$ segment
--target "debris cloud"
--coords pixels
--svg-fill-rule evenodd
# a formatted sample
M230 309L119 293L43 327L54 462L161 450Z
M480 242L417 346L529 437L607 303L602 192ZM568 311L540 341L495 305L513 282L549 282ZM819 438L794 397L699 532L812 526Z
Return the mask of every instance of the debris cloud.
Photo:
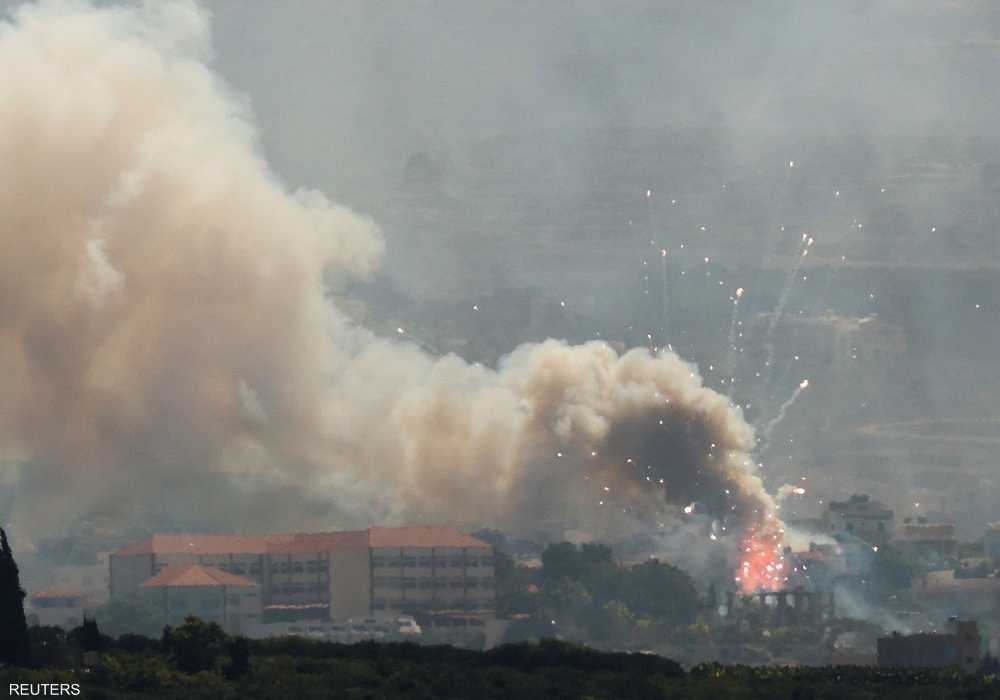
M123 8L46 2L18 9L0 29L0 70L19 79L0 82L0 362L6 385L0 397L0 471L17 496L7 520L44 533L88 512L135 520L163 507L200 526L247 523L259 530L279 522L305 528L422 520L483 523L524 529L560 510L589 526L606 523L599 501L638 521L651 522L671 508L696 501L714 516L747 525L775 509L750 461L754 432L726 398L704 386L696 370L671 352L636 349L620 355L602 341L573 346L554 340L518 347L493 369L429 352L402 333L384 339L348 320L330 300L345 284L375 271L384 247L376 224L310 190L289 191L262 160L248 109L208 67L208 18L193 2L174 2Z

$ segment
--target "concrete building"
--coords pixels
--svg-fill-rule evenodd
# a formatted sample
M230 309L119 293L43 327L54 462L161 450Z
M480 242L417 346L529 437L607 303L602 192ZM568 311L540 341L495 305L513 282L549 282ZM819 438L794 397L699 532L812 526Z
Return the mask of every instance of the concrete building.
M961 621L954 619L949 622L950 630L945 634L922 634L904 635L897 633L877 639L878 666L893 667L935 667L958 666L964 671L971 672L979 668L981 661L981 639L976 621Z
M100 604L107 600L110 582L109 573L109 552L101 552L96 555L95 563L91 564L79 565L64 565L51 567L50 576L59 590L69 590L80 593L89 601Z
M914 600L934 609L944 610L951 614L970 617L978 617L990 615L1000 610L1000 578L992 577L968 578L956 578L953 569L934 571L913 578L911 591Z
M872 500L866 495L853 495L846 501L831 501L823 515L826 532L835 537L839 534L858 538L875 545L884 545L892 538L894 530L894 512L881 502Z
M749 619L755 619L758 623L780 627L790 625L816 624L834 618L836 609L833 593L828 591L809 591L801 590L785 590L747 594L737 594L731 591L726 592L725 613L727 624L741 626Z
M325 533L278 534L254 536L220 535L157 535L114 552L110 559L111 596L133 595L153 577L173 566L196 564L246 578L258 586L263 620L280 613L283 619L305 618L341 621L353 618L407 614L425 617L435 611L459 611L493 616L495 609L494 553L488 544L451 528L419 526Z
M930 522L925 516L906 517L893 542L893 546L910 559L933 564L945 562L956 555L958 546L954 524L950 522Z
M96 607L96 603L88 598L85 594L79 591L59 589L37 592L28 597L29 608L28 613L36 616L38 625L60 627L67 631L82 624L84 615Z
M180 623L189 615L194 615L204 620L218 623L225 631L235 634L241 633L260 623L261 613L259 586L250 579L223 571L217 568L195 564L181 564L167 567L141 585L141 595L148 598L160 613L162 625L175 625Z

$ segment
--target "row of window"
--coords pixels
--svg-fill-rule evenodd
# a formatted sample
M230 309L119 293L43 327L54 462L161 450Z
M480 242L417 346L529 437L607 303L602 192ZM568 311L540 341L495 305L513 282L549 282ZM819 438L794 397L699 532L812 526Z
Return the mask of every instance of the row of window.
M220 563L206 563L205 566L211 566L235 575L255 577L259 577L261 569L259 563L255 563L248 565L226 562ZM162 561L153 568L153 573L155 576L171 564Z
M237 575L246 576L259 577L260 573L260 563L254 563L247 565L236 563L221 563L216 567L229 573Z
M468 610L479 610L483 608L484 601L472 599L464 599L443 601L437 600L426 600L422 601L410 600L401 601L397 600L393 601L377 597L372 599L371 606L372 610L398 610L406 612L441 609L443 604L447 609Z
M455 627L459 628L466 627L484 627L484 621L480 619L463 619L439 618L432 621L431 626L435 628L451 628Z
M376 576L374 580L375 587L381 587L428 590L441 589L459 589L492 588L494 584L494 579L486 577L480 579L476 577L456 578L451 579L431 578Z
M493 566L494 562L492 557L459 556L455 557L416 557L410 556L394 557L373 556L370 563L373 568L392 567L449 568L462 568L482 566Z
M284 574L293 573L326 573L328 569L328 562L319 560L309 560L305 562L299 561L288 561L272 562L271 567L272 573L280 573Z
M328 588L326 584L322 583L299 583L298 582L280 585L275 585L270 588L270 592L274 595L316 594L323 594L327 592Z
M176 598L169 600L169 607L174 610L184 609L216 610L222 608L222 602L219 597L212 595L212 596L193 598Z
M294 573L308 573L325 574L328 570L328 563L323 560L310 560L306 561L276 561L271 563L271 573L289 574ZM234 562L220 562L218 563L206 563L206 566L212 566L232 574L259 578L261 571L261 565L256 562L248 565ZM154 576L170 564L164 562L157 565L154 569Z
M58 598L37 598L33 599L32 604L35 608L70 608L80 606L80 600L76 598L64 597Z

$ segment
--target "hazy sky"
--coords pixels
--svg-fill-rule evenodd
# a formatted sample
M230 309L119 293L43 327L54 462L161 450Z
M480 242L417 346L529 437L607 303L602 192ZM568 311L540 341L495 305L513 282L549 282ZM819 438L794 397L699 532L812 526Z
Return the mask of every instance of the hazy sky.
M260 119L263 140L278 169L290 177L337 182L358 173L396 172L409 153L419 148L456 149L473 140L504 132L571 129L604 125L657 127L709 124L727 127L735 143L760 131L805 130L816 133L928 134L939 131L990 136L997 105L997 34L1000 29L1000 9L987 2L888 1L806 2L700 0L669 2L453 2L447 1L250 3L219 0L207 4L215 16L213 31L217 65L239 90L249 93Z
M971 275L967 264L995 265L997 253L995 183L1000 172L998 39L1000 10L996 3L931 0L840 1L690 0L671 2L252 1L212 0L201 4L211 13L209 63L250 111L268 169L292 190L303 184L375 217L388 243L382 271L406 292L438 287L436 300L472 305L475 294L488 294L491 275L514 287L542 286L553 299L598 300L580 313L619 320L634 313L628 294L639 291L641 226L669 207L669 186L685 195L674 219L659 216L665 246L690 240L695 263L750 247L754 255L733 256L711 281L676 289L703 337L725 337L735 285L747 285L743 314L773 308L801 230L818 231L808 285L800 283L788 311L831 309L849 315L881 313L923 344L909 354L928 415L992 410L995 392L986 389L998 310L974 306L997 291L994 277ZM422 151L450 164L447 196L411 202L400 190L406 160ZM938 362L952 359L953 344L977 363L956 383ZM475 161L485 142L515 164L508 182L467 182L490 172L502 181L504 157ZM857 266L850 276L811 275L814 260L839 261L842 255ZM514 349L524 328L495 321L497 354ZM641 197L648 185L657 191L651 206ZM105 254L99 245L86 250L99 263ZM792 158L801 163L792 178L784 167ZM640 320L660 324L660 308ZM980 390L970 410L966 386ZM474 333L455 320L456 334ZM898 264L891 277L878 270Z

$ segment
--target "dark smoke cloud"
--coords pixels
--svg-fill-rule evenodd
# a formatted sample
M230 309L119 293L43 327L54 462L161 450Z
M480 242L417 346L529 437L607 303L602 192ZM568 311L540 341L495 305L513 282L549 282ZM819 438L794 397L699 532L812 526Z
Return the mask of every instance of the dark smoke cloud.
M672 354L635 350L620 356L603 342L572 346L554 340L518 347L493 370L376 336L346 319L329 301L331 287L371 274L384 247L375 224L311 191L289 191L263 162L246 108L206 65L209 32L206 13L187 1L117 9L48 2L21 8L0 31L0 70L19 79L0 82L0 370L7 380L0 398L0 443L5 461L4 486L16 493L10 521L43 532L89 511L133 521L164 510L200 522L277 526L344 526L382 520L484 522L521 528L559 510L584 525L619 527L603 513L621 508L624 518L653 522L671 507L697 500L717 516L746 520L774 508L748 458L754 433L726 398L703 386L695 369Z

